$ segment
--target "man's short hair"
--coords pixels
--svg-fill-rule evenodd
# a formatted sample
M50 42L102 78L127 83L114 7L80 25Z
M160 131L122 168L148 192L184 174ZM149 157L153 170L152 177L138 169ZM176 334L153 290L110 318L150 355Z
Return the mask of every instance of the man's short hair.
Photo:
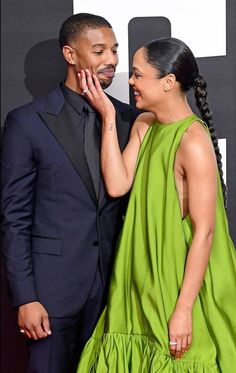
M71 41L75 40L77 36L81 35L83 33L88 29L97 29L103 27L112 28L109 22L104 18L100 16L92 14L86 13L79 13L74 15L73 15L64 21L61 27L59 34L59 42L61 50L65 45L69 45Z

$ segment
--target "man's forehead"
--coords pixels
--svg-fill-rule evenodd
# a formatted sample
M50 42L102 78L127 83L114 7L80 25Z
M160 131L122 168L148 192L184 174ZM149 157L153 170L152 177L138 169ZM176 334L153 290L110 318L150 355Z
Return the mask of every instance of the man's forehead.
M78 36L78 41L80 40L89 41L93 46L96 45L101 44L99 45L106 44L112 44L117 45L117 41L114 32L112 28L104 27L93 29L95 28L87 28L82 34Z

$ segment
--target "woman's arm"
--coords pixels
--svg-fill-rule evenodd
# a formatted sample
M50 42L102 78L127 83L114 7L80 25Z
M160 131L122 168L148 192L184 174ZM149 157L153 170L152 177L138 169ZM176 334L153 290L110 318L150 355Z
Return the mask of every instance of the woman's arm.
M187 130L183 137L178 153L180 164L182 167L187 183L189 211L193 227L193 238L191 246L188 253L182 287L179 296L175 309L169 324L169 330L170 340L177 341L177 346L172 346L171 351L177 357L181 357L184 350L191 344L192 336L192 330L191 317L193 305L202 285L210 254L215 224L216 197L217 189L217 167L215 155L211 140L207 133L200 123L196 122Z
M100 113L102 120L102 132L101 155L101 167L107 192L113 197L121 196L127 193L130 189L133 182L137 158L141 143L150 123L154 118L153 114L149 113L142 113L136 120L132 127L128 144L122 153L121 153L118 141L115 116L116 117L115 109L111 102L102 89L96 76L88 70L80 72L79 77L83 91L87 89L86 96L94 108Z
M118 142L116 128L114 119L105 118L103 121L101 150L101 165L107 191L111 196L116 197L126 194L131 188L133 182L138 154L144 135L149 127L149 123L153 117L151 113L144 113L139 115L133 125L128 143L123 152L121 154Z

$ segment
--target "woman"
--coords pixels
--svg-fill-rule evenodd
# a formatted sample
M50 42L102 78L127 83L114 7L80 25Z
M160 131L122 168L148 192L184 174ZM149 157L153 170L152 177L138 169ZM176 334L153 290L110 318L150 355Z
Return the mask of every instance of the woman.
M115 122L115 111L111 103L100 87L96 76L87 70L79 74L80 84L89 101L100 112L102 119L101 165L108 194L114 197L127 193L132 187L123 229L119 239L107 306L83 352L77 372L120 372L144 373L149 372L208 373L218 372L232 373L236 366L236 255L228 230L227 219L224 206L225 194L219 150L212 122L212 116L206 98L206 83L199 73L196 61L192 53L184 43L175 38L163 38L154 41L139 49L134 55L133 72L129 82L133 87L137 108L148 111L139 116L133 126L128 144L123 153L119 151ZM186 93L190 88L194 89L197 104L204 122L193 113L187 101Z

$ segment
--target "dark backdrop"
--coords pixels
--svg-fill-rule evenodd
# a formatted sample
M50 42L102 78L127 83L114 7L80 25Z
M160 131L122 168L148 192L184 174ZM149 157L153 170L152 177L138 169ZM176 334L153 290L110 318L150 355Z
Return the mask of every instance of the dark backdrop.
M14 0L3 0L1 16L2 26L1 41L2 45L1 62L2 66L1 77L2 106L1 117L1 124L2 126L8 111L14 108L30 101L35 97L48 92L53 88L58 81L62 80L65 74L65 64L60 52L59 46L57 41L59 28L64 20L68 17L73 14L72 0L42 0L36 1L22 0L18 1ZM0 369L1 373L25 373L26 351L24 337L20 335L16 320L16 315L11 306L8 294L4 270L1 268L1 367Z
M2 126L8 111L29 101L33 98L48 92L59 81L63 79L65 72L65 65L61 56L57 40L59 28L64 19L73 13L72 0L44 0L36 1L22 0L18 1L12 0L2 0L2 52L1 56L2 68L1 78L2 102L1 122ZM201 72L206 78L208 82L209 100L213 109L218 137L227 139L227 182L229 190L228 197L229 204L228 211L231 233L236 243L236 179L235 175L236 153L235 149L236 135L236 127L235 123L236 113L236 50L235 46L236 34L236 4L234 0L227 0L227 56L202 58L198 59ZM12 310L8 295L4 270L1 270L2 289L1 296L1 373L25 373L26 350L24 344L24 338L20 335L16 322L16 313ZM130 56L139 43L154 38L153 30L157 30L158 34L169 35L171 31L171 25L166 18L160 19L157 26L157 18L153 17L147 25L145 18L133 19L129 25L129 50ZM142 40L137 36L142 34Z

